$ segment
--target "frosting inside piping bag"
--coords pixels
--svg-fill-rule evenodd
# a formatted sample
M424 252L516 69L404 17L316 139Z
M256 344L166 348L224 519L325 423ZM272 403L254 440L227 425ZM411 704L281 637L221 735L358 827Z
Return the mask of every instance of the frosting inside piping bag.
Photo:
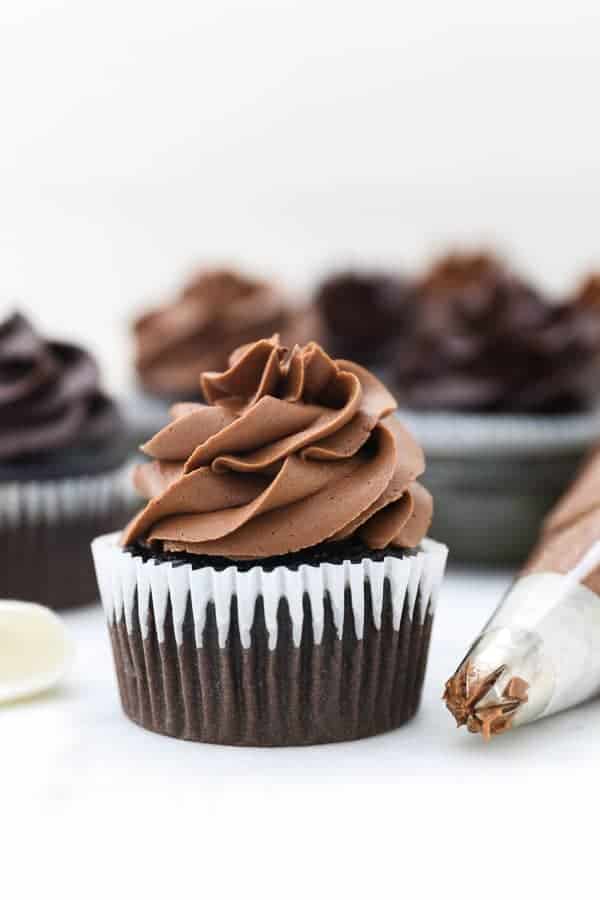
M597 452L584 468L579 478L554 509L544 524L539 542L516 581L454 675L446 683L444 700L459 725L466 724L469 730L489 738L508 729L569 708L600 694L600 506L597 502L598 464L600 458Z
M537 544L512 587L454 675L446 683L444 698L457 723L488 738L507 729L568 708L600 694L600 451L599 447L590 456L578 476L544 521ZM506 695L505 690L512 677L522 679L520 696Z
M134 484L149 502L123 533L124 545L142 539L168 550L246 559L284 555L331 540L342 540L355 535L371 548L416 547L428 531L432 514L432 498L416 479L424 472L423 451L392 414L396 405L390 393L372 374L354 363L331 359L317 343L286 349L276 336L241 348L232 355L228 371L202 375L202 387L208 404L180 403L171 408L172 421L141 449L153 460L137 467Z

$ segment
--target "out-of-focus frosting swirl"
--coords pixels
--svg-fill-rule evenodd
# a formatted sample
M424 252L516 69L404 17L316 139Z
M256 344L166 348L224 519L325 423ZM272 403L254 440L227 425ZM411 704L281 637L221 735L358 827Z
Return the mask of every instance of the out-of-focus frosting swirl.
M421 305L419 318L408 340L397 350L393 377L400 402L415 409L554 414L572 412L590 407L595 403L600 372L600 306L594 299L598 293L598 284L591 280L582 290L581 295L561 304L553 303L496 259L485 254L453 254L435 264L420 287Z
M253 279L229 270L210 270L201 272L186 285L175 301L147 313L138 319L134 327L136 342L136 366L141 382L149 392L172 398L197 396L201 372L225 368L230 354L235 348L276 332L291 343L302 343L314 334L317 323L315 310L293 309L281 291L265 282Z
M162 545L163 550L222 556L234 559L266 558L294 552L328 541L355 536L370 548L415 547L427 533L432 513L432 498L416 480L424 470L423 451L392 414L396 404L389 392L372 374L354 363L331 359L316 342L287 351L276 336L241 348L232 355L230 368L222 373L205 373L201 381L208 405L189 403L174 405L171 422L141 449L154 460L136 468L135 487L149 502L122 535L125 546L141 539Z
M77 448L86 450L109 441L121 427L121 420L115 406L100 390L98 369L94 361L85 351L71 344L44 341L21 314L15 313L0 324L0 465L19 465Z
M322 314L324 325L324 338L326 349L333 354L353 359L363 364L383 366L392 355L400 340L408 336L409 343L417 312L414 286L410 280L390 273L349 270L332 275L320 284L315 294L315 304Z

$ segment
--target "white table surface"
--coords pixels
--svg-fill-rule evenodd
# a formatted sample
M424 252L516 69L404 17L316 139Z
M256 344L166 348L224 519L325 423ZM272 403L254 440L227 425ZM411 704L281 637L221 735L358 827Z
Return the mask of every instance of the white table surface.
M387 735L350 743L304 748L268 749L230 748L184 742L147 732L125 719L119 705L108 638L101 609L91 608L63 615L77 646L76 662L63 687L31 701L3 708L0 720L0 744L16 767L27 759L27 744L36 755L43 735L45 763L28 787L42 805L50 795L54 803L57 791L66 807L77 802L75 786L80 776L98 778L115 787L127 775L127 761L135 758L137 773L184 784L191 778L213 782L242 775L260 779L286 779L377 778L391 782L404 776L433 775L451 778L490 773L529 773L535 758L537 771L557 772L565 764L595 769L599 766L600 728L600 701L497 738L487 745L479 738L457 729L440 699L443 687L510 582L510 572L482 573L459 570L449 572L443 587L435 622L421 711L411 723ZM13 744L9 737L17 731L30 739ZM44 782L52 788L47 797ZM103 754L93 751L100 745Z
M0 229L0 306L18 304L49 334L82 341L99 355L108 387L122 391L131 378L130 321L136 312L170 291L194 264L230 260L304 290L334 265L358 264L420 268L433 252L457 243L499 245L524 271L555 291L568 291L585 270L598 265L597 207L600 136L597 113L599 11L590 0L550 4L529 0L349 4L340 0L174 0L167 4L127 0L4 0L0 7L0 72L3 76ZM451 571L442 592L421 711L415 721L393 734L345 745L279 750L236 749L186 744L144 732L126 720L119 709L107 637L99 608L65 616L78 646L77 663L62 690L0 711L0 899L67 898L229 897L404 897L597 895L597 772L600 767L600 702L506 735L489 745L455 728L440 699L443 685L510 581L510 573Z
M511 580L510 573L460 570L450 570L441 594L421 710L416 719L396 732L363 741L310 748L268 749L229 748L181 742L144 731L124 718L119 706L108 640L100 607L64 615L77 646L76 664L63 686L41 697L0 709L0 744L6 777L2 785L2 821L24 820L42 830L45 852L65 829L76 846L79 866L94 866L93 890L106 897L100 886L114 890L111 860L119 859L119 885L149 885L152 897L173 886L172 878L186 880L178 862L184 847L191 847L198 867L208 866L208 885L218 887L226 871L229 885L245 886L248 873L265 865L274 877L261 887L261 895L276 896L287 878L286 896L303 896L300 886L316 864L322 886L344 884L358 896L374 889L362 853L384 856L375 874L384 887L390 884L389 864L408 853L411 887L420 890L423 883L460 896L462 880L447 882L457 854L472 853L467 870L484 884L493 845L501 854L524 828L528 852L513 846L513 864L538 890L553 868L533 869L528 854L535 845L543 854L566 831L577 835L577 855L585 832L585 817L598 770L600 739L600 703L594 703L502 736L488 745L462 729L458 731L440 699L444 683ZM81 882L68 866L65 896L77 896ZM146 859L139 877L131 858L134 846L138 861ZM35 868L27 873L28 885L43 877ZM504 895L495 880L485 895ZM567 866L568 852L561 842L561 867ZM431 851L440 866L427 871ZM48 856L47 865L56 867L56 856Z

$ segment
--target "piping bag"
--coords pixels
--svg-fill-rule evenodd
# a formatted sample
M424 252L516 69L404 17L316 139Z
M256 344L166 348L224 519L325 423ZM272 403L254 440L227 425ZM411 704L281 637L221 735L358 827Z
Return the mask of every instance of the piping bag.
M446 683L443 699L459 726L466 725L470 732L479 733L487 740L508 730L569 708L600 694L600 449L596 449L572 485L543 523L538 543L516 580L454 674Z

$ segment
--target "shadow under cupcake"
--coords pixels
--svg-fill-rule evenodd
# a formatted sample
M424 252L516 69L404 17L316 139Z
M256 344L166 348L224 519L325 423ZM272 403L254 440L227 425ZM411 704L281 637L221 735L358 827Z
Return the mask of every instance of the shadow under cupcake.
M188 740L257 746L300 745L361 738L397 727L415 715L420 698L437 595L446 561L446 548L425 538L432 515L432 498L417 480L425 468L422 450L392 415L396 403L380 382L358 365L334 362L314 343L288 352L276 339L262 340L236 353L227 372L202 377L207 404L176 404L171 422L143 447L153 461L137 468L134 483L148 504L123 533L100 537L92 544L98 579L109 625L122 705L129 718L151 730Z

